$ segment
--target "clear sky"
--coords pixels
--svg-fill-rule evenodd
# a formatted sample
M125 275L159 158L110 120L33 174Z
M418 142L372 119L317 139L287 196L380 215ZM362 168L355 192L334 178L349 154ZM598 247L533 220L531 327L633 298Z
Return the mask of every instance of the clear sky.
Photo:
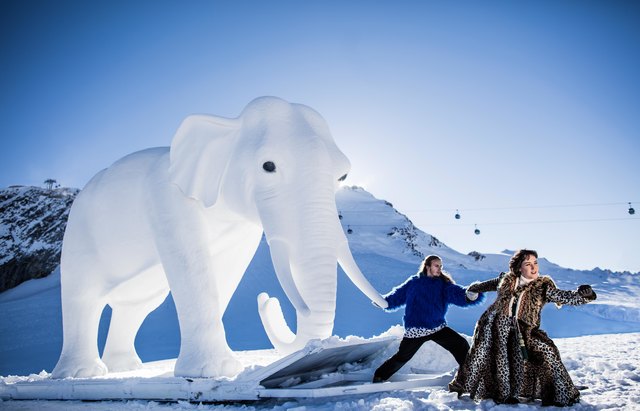
M460 252L491 252L528 247L564 267L640 271L640 74L640 2L624 1L64 1L1 0L0 9L0 185L40 185L49 177L63 185L82 188L93 175L127 153L148 147L168 145L181 120L190 113L208 113L234 118L255 96L272 95L313 107L327 120L336 141L353 163L347 184L361 186L393 204L419 227ZM627 213L628 202L638 211L633 217ZM463 218L453 219L457 208Z

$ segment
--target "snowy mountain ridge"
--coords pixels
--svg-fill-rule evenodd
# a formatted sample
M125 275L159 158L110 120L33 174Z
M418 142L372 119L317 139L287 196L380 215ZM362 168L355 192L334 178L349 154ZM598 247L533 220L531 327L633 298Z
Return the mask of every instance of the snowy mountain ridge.
M72 203L79 190L67 188L54 188L50 189L35 187L13 186L0 190L0 292L13 287L32 278L41 278L50 274L59 263L63 236L69 211Z
M12 186L0 190L0 284L8 283L5 288L0 287L0 291L13 287L28 279L44 277L54 270L59 261L63 234L71 204L80 190L73 188L61 188L49 189L30 186ZM506 250L494 255L484 255L474 251L468 254L459 253L442 242L433 235L422 231L412 223L409 217L396 210L390 202L378 199L361 187L344 185L335 195L342 225L347 233L351 248L354 253L373 253L402 261L414 263L429 254L437 254L445 258L448 269L455 267L463 269L501 271L506 269L505 263L514 251ZM627 272L619 273L597 268L590 271L576 271L577 273L590 272L601 276L635 274ZM13 270L18 266L23 274L19 277L8 281L6 273L10 264ZM573 271L547 261L545 268L554 272ZM27 266L34 261L38 262L39 271Z
M0 190L0 292L12 288L29 279L41 278L50 274L59 264L63 235L71 205L80 190L73 188L56 188L52 189L30 186L12 186ZM337 193L337 197L345 230L350 229L351 234L349 238L356 249L365 252L374 248L379 254L402 260L413 261L414 257L423 258L426 252L438 251L445 254L453 253L458 256L462 256L443 244L436 238L417 229L408 218L394 209L391 203L377 199L360 187L345 187ZM385 236L397 241L387 242ZM377 221L372 225L371 220Z
M381 280L382 289L400 283L410 273L415 270L424 256L431 254L440 255L444 260L445 268L464 284L479 279L488 278L508 269L508 261L514 251L508 250L496 254L460 253L443 243L436 237L417 228L407 216L396 210L390 202L378 199L361 187L344 186L336 193L336 202L342 224L354 255L377 255L405 263L413 267ZM0 290L11 288L26 280L44 277L53 271L59 263L65 224L72 203L79 190L71 188L48 189L37 187L13 186L0 190ZM546 260L542 254L540 260L541 273L551 275L560 287L572 288L579 283L588 283L603 290L600 294L599 302L629 307L636 306L635 301L630 301L631 293L639 290L636 284L639 273L617 272L598 268L588 271L565 268Z

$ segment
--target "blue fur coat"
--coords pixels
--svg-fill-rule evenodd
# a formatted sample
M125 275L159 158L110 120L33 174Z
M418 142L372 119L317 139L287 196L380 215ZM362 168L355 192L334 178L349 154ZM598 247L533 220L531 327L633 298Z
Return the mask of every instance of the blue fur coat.
M466 298L465 288L447 281L440 277L431 277L416 274L400 285L396 287L384 297L388 304L387 311L394 311L404 306L405 308L404 323L405 329L412 328L422 328L433 329L446 323L445 318L449 303L463 307L479 304L485 297L481 293L475 301L471 301Z

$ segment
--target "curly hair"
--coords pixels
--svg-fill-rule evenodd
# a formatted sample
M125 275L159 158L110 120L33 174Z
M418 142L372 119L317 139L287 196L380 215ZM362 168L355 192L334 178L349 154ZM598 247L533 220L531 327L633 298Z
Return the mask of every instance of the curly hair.
M427 276L427 267L429 267L434 260L438 260L442 261L441 257L437 255L428 255L422 262L420 266L419 272L418 274L422 276ZM441 276L444 280L449 282L455 284L454 280L450 274L442 270Z
M520 268L525 259L529 256L532 255L538 258L538 253L534 250L525 249L521 249L517 251L511 258L509 262L509 268L511 272L517 276L521 275L520 274Z

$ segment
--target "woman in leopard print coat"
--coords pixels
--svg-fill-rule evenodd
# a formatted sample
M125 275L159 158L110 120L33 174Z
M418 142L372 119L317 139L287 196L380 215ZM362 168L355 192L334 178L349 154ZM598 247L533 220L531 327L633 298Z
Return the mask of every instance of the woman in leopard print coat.
M549 336L539 328L541 310L548 301L559 305L580 305L595 300L596 296L590 286L582 285L575 291L559 290L549 276L540 276L538 272L537 253L532 250L518 250L510 260L510 273L503 273L497 278L469 286L469 290L476 292L497 291L496 301L485 311L476 324L472 346L465 362L449 385L449 390L460 393L469 393L474 400L492 399L498 403L519 403L518 397L523 397L530 400L541 399L543 405L567 406L578 402L580 395L562 362L557 348Z

